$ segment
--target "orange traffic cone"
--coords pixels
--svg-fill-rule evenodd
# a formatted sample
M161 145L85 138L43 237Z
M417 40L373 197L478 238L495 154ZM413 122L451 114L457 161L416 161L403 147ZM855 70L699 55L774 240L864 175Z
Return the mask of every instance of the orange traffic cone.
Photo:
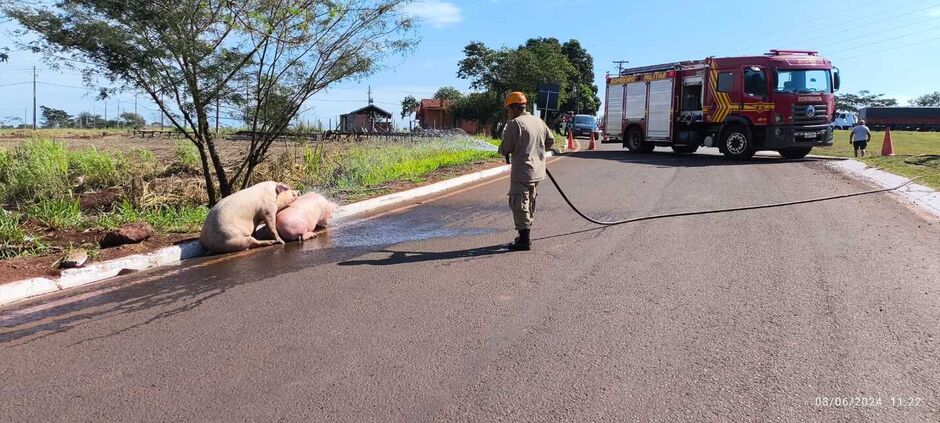
M596 150L595 139L594 133L592 131L590 134L590 140L588 150Z
M574 141L573 134L573 130L572 132L569 128L568 135L568 140L567 149L570 150L575 150L576 148Z
M890 127L886 127L886 130L883 143L883 147L881 153L882 156L893 156L894 154L893 144L891 134Z

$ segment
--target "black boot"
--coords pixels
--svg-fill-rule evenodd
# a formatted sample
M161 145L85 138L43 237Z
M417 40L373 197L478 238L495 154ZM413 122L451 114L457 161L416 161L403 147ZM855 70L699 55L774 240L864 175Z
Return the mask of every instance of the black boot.
M530 230L526 229L524 230L519 230L519 236L515 240L514 244L510 244L509 249L513 251L527 251L531 250Z

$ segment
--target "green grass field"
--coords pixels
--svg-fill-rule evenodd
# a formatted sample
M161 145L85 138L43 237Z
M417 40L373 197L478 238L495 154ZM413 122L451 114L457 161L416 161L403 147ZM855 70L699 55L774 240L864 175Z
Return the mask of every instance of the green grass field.
M884 138L884 132L872 132L872 141L868 144L867 156L861 160L870 166L879 168L886 171L908 177L921 177L916 182L940 190L940 157L915 157L923 155L940 155L940 132L924 132L892 131L892 138L895 155L886 157L880 155ZM849 131L835 131L833 146L829 147L815 148L811 154L826 155L840 157L854 157L853 147L849 142Z

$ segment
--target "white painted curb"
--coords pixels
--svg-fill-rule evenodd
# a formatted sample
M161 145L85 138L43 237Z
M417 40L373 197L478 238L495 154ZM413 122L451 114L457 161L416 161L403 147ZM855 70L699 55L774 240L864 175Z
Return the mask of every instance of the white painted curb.
M901 184L911 179L870 167L862 162L855 160L843 160L841 161L827 163L827 165L843 173L857 177L861 177L883 188L890 188ZM940 218L940 193L926 186L912 183L892 192L902 198L911 202L926 212Z
M174 264L187 259L203 256L205 251L197 240L165 248L146 254L139 254L89 265L81 268L64 270L57 280L45 278L34 278L4 284L0 284L0 306L23 300L31 297L102 281L118 275L124 270L134 270L139 271ZM510 170L509 164L496 167L409 190L378 197L338 207L334 214L334 219L339 220L379 208L393 205L434 194L505 173Z

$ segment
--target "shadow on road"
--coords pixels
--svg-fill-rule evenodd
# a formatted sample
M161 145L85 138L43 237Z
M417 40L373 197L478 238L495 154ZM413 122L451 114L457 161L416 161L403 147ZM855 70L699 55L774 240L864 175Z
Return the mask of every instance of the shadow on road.
M678 167L701 167L788 164L818 161L821 159L806 158L802 159L786 159L779 157L756 156L747 160L734 160L719 155L697 154L679 154L667 152L635 153L624 150L595 150L593 151L581 151L565 153L564 156L584 159L601 160L609 160L627 163L665 168Z
M404 264L432 261L479 257L505 253L509 252L506 244L461 250L438 252L425 252L403 251L383 250L375 251L375 253L390 253L388 257L381 259L368 259L350 260L338 263L341 266L350 266L367 265L380 266Z

